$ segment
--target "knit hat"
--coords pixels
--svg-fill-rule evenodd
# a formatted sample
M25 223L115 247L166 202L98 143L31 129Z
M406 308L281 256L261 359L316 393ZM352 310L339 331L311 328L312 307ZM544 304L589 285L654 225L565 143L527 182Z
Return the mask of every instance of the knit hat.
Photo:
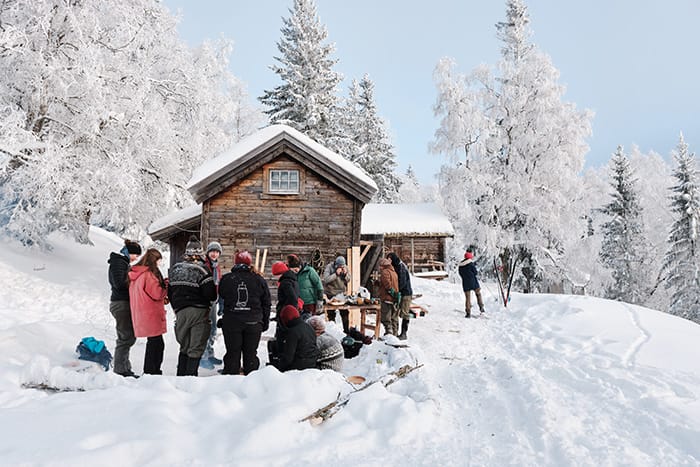
M283 325L286 325L292 320L300 317L299 312L297 308L291 305L285 305L280 312L280 319Z
M197 236L191 235L185 249L185 256L203 256L204 253L202 247L201 242L195 237Z
M252 258L251 254L247 251L243 250L245 251L240 251L236 252L234 259L234 263L237 264L245 264L249 266L250 266L252 262Z
M127 250L129 254L140 255L141 255L142 251L142 249L140 245L136 242L131 241L129 240L125 240L125 247Z
M219 253L223 253L223 251L220 243L215 241L211 241L207 247L206 253L208 253L211 251L218 251Z
M469 251L467 251L464 256L465 259L471 259L473 258L473 254Z
M294 254L291 254L287 256L287 266L290 268L294 268L301 267L301 262L298 256Z
M323 333L325 330L325 324L324 319L319 316L311 316L307 321L307 322L316 332Z
M345 258L341 256L338 256L335 260L335 265L336 267L345 266L346 264Z
M281 261L279 261L274 263L273 262L271 270L273 275L280 275L289 270L289 269L285 263Z

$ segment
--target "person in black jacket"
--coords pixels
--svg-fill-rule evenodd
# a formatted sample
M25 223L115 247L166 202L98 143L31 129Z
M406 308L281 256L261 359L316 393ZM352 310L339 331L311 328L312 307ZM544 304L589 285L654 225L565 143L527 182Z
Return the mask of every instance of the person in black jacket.
M135 261L140 256L142 251L139 244L125 239L125 244L119 253L111 252L109 260L108 278L111 289L111 293L109 309L116 322L116 341L114 355L114 372L125 377L138 377L133 373L129 357L130 349L136 341L134 333L130 306L128 276L131 262Z
M219 285L219 295L223 302L224 311L221 323L226 349L226 353L223 359L224 366L222 374L239 374L241 365L241 353L243 357L243 370L246 375L259 368L259 360L257 356L257 350L262 332L266 331L269 327L271 300L269 289L266 280L250 266L252 258L249 252L244 251L236 253L234 260L235 264L231 271L223 276Z
M399 317L402 319L401 324L401 332L398 338L402 340L406 340L410 317L410 310L413 292L412 289L409 271L405 263L401 261L399 257L393 251L386 256L390 260L398 277L399 291L401 294L401 300L399 306Z
M477 271L473 261L473 254L470 250L465 253L464 259L459 264L458 272L461 277L464 294L466 299L465 306L465 317L470 319L471 313L471 291L473 290L476 296L478 305L482 315L485 311L480 289L480 286L477 277Z
M169 274L168 297L176 316L175 331L176 339L180 346L177 370L177 376L198 376L198 370L200 359L205 349L210 332L210 325L209 312L211 304L217 297L216 287L212 276L204 264L204 254L201 243L192 235L186 246L183 261L176 264L170 268Z
M317 347L315 330L308 324L300 318L299 311L295 306L287 305L282 308L280 314L279 325L280 329L279 348L279 356L278 369L283 372L290 370L301 370L311 368L316 368L316 363L319 356L319 351Z
M276 310L276 320L278 324L275 333L275 338L279 337L279 315L283 306L290 305L298 308L299 304L299 288L297 276L294 271L289 269L285 263L280 261L272 264L271 270L273 275L280 276L278 284Z

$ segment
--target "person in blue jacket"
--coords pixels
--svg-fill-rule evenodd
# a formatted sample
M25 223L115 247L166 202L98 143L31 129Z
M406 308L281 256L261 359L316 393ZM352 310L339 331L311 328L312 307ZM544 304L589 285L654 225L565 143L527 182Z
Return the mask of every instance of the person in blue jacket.
M462 280L462 285L466 300L465 305L465 318L471 318L471 291L473 291L477 299L477 303L482 314L485 312L479 284L477 277L477 270L474 264L473 255L472 251L467 251L464 256L464 258L459 264L458 272Z

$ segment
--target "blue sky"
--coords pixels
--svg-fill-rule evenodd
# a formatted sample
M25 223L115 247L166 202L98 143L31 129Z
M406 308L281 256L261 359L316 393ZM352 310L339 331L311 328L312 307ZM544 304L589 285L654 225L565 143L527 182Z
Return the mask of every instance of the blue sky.
M634 143L644 152L655 151L667 157L676 144L681 130L692 152L700 152L700 38L697 25L700 20L700 0L590 0L586 2L570 0L528 0L534 43L551 57L567 89L565 100L595 111L586 164L595 167L606 163L619 143L629 149ZM445 157L427 152L438 123L432 110L436 94L432 73L440 57L454 57L459 71L467 73L480 64L496 64L500 48L494 25L505 17L505 0L434 0L430 2L398 0L316 0L318 14L336 48L335 56L339 61L335 69L345 76L341 89L344 94L351 80L368 73L375 84L375 97L380 114L388 123L401 173L411 163L422 183L432 183ZM281 82L271 70L281 33L282 17L288 17L293 0L164 0L165 5L181 14L180 36L192 45L224 36L234 42L231 71L246 83L252 100Z

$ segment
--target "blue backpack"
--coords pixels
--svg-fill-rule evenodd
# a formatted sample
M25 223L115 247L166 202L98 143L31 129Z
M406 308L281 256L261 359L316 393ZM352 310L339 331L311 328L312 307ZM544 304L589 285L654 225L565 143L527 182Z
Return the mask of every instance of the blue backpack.
M93 336L82 338L76 349L79 359L96 362L102 366L106 372L108 371L112 360L112 355L107 349L103 341L95 339Z

